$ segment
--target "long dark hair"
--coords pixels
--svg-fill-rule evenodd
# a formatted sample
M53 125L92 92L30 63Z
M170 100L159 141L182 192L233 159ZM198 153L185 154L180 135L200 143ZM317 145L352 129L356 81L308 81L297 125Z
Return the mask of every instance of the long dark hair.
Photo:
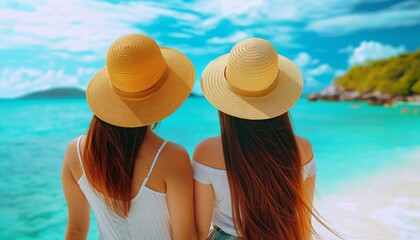
M303 167L294 133L287 113L271 119L263 120L248 120L235 117L219 112L222 142L227 174L231 193L233 218L236 230L242 239L258 240L277 239L284 239L305 240L310 238L311 230L310 218L312 214L311 206L307 206L304 199L304 191L302 167Z
M146 133L148 126L131 128L118 127L105 122L95 116L93 116L87 135L83 155L83 164L85 173L89 183L96 190L103 196L106 204L111 211L122 217L127 217L131 206L131 186L133 178L135 160Z

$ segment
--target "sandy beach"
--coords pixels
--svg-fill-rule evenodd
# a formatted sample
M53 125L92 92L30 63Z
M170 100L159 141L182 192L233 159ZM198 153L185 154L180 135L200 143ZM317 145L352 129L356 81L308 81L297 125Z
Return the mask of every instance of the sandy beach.
M319 213L328 221L328 225L340 234L345 239L390 239L413 240L420 239L420 148L407 153L407 151L403 151L399 154L400 158L394 160L398 162L404 161L404 163L391 167L390 166L362 179L355 179L355 181L347 183L340 193L323 196L316 196L315 202L315 206ZM320 224L314 223L315 227L323 239L339 239L327 231Z

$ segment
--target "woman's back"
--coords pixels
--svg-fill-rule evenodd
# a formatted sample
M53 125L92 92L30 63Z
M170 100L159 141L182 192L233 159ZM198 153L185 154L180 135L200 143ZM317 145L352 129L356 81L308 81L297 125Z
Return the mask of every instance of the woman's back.
M195 203L206 205L214 206L211 211L196 213L197 222L200 219L212 219L213 225L221 229L222 231L234 236L238 236L233 223L231 198L225 162L221 137L220 136L207 139L201 142L196 148L194 154L192 163L194 175L194 179L201 184L211 186L215 198L201 198ZM312 202L316 169L315 159L313 157L311 143L307 140L300 137L296 137L296 141L298 145L298 149L302 156L303 174L304 180L308 179L305 183L305 191L308 198L308 204ZM206 203L206 201L213 200L213 203ZM197 206L196 211L200 208ZM206 231L201 235L206 234Z
M69 145L68 153L72 152L71 156L67 157L69 169L93 211L96 218L100 236L100 239L172 239L171 216L175 211L170 209L168 199L168 190L167 186L173 186L169 179L180 178L174 175L182 174L187 177L192 175L188 154L185 149L176 144L165 141L150 131L148 131L139 150L134 167L133 180L131 187L132 196L130 210L126 218L121 217L110 210L103 198L101 193L91 186L84 172L83 165L83 150L85 146L85 137L82 136L72 141ZM182 210L186 206L171 204L172 209L178 208ZM193 213L185 210L184 214L188 215ZM174 224L183 224L181 220ZM171 194L177 194L175 189Z
M110 211L100 194L90 185L84 173L77 182L85 195L95 214L100 234L100 239L171 239L171 232L169 210L168 210L166 193L162 189L162 183L164 180L161 169L155 169L161 153L167 143L165 140L156 152L153 158L148 154L141 154L135 166L138 170L134 172L133 178L132 193L136 195L132 196L130 211L127 218L123 218ZM78 155L82 170L83 168L80 141L82 137L79 137L77 144ZM145 184L154 184L160 191L153 190ZM144 178L144 173L147 168L149 164L149 170ZM153 174L153 178L149 181L149 177ZM142 144L152 144L147 142ZM153 159L151 163L149 159ZM156 148L153 145L152 149Z

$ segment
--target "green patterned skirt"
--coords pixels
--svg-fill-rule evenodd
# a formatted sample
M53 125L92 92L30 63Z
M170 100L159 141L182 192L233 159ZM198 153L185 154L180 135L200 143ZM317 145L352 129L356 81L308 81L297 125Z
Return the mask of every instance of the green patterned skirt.
M227 233L222 230L218 227L214 225L213 224L213 228L210 232L207 238L207 240L236 240L240 239L238 237Z

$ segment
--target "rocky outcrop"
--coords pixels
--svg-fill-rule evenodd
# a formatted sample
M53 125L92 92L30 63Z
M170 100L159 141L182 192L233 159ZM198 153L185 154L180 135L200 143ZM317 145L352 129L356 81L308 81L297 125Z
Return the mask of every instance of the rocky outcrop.
M378 92L369 92L371 93L366 93L362 95L361 99L365 101L369 104L374 105L378 105L391 104L392 102L392 97L391 95Z
M402 96L393 96L389 94L378 92L371 92L362 94L356 91L350 91L338 86L329 86L319 93L312 93L307 97L309 101L323 100L328 101L365 101L369 104L376 105L386 105L391 104L394 102L416 102L420 103L420 95L406 96L408 97Z
M335 101L339 100L340 97L344 90L343 88L334 86L330 86L326 88L325 88L322 92L309 95L308 99L312 101L318 100L320 99L328 101Z
M420 95L412 95L414 96L410 96L406 97L406 101L409 102L413 102L420 103Z
M340 94L339 99L341 101L356 101L361 100L363 96L358 92L354 91L344 91Z

